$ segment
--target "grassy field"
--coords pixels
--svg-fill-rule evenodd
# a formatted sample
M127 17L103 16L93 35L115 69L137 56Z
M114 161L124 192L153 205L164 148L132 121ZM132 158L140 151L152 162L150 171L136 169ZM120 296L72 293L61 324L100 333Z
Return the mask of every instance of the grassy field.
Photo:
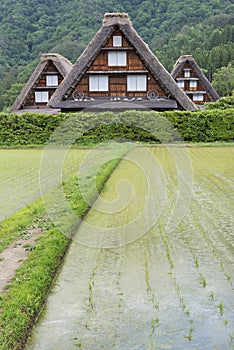
M143 150L134 150L129 161L123 160L113 173L102 194L105 202L101 204L97 201L86 220L99 233L98 227L115 228L119 231L113 235L92 236L89 244L97 249L84 248L89 237L83 227L75 239L79 243L77 254L81 268L80 283L81 290L74 295L78 304L83 300L88 299L83 306L88 313L78 322L81 326L79 340L76 333L73 338L87 350L96 337L105 349L121 341L117 336L119 332L130 350L133 343L144 341L145 349L161 344L166 347L165 335L170 327L170 337L184 348L201 347L202 329L207 329L209 342L213 347L212 332L218 327L217 336L222 338L227 349L232 346L234 335L232 331L233 320L229 311L233 289L233 202L231 196L233 189L233 169L234 147L186 147L186 157L181 157L184 185L179 203L182 209L177 204L179 186L177 156L182 154L180 147L168 149L153 146L145 155ZM69 244L69 238L52 225L40 198L34 201L40 194L39 178L42 150L1 150L1 207L0 252L31 227L41 228L43 234L38 240L38 245L30 251L27 261L21 266L13 280L0 295L0 350L17 349L24 341L46 297L52 281ZM72 210L79 216L83 216L89 208L77 183L77 169L87 155L89 150L71 150L63 163L63 190ZM95 179L99 193L103 188L105 183L118 162L116 158L104 166ZM167 223L173 208L178 208L174 212L180 219L175 229L167 232ZM144 212L145 219L135 223L135 229L127 232L121 230ZM102 286L108 290L105 306L99 291ZM138 296L142 301L143 314L134 307ZM93 193L92 201L96 195L91 186L83 183L85 191ZM124 194L123 207L118 207L118 194ZM48 177L57 163L52 162L48 166ZM96 326L97 324L109 334L106 339ZM152 225L151 216L156 213L156 224ZM156 165L151 166L151 153L156 160ZM179 329L173 328L172 323L179 325ZM102 249L102 245L116 249ZM206 325L202 324L204 318L208 319ZM153 186L147 193L147 185ZM167 319L175 320L168 325ZM106 210L110 212L109 216L104 215ZM113 312L109 314L110 304ZM140 161L140 170L136 167ZM207 318L207 309L211 316ZM101 149L98 154L102 159ZM125 329L120 324L127 325Z

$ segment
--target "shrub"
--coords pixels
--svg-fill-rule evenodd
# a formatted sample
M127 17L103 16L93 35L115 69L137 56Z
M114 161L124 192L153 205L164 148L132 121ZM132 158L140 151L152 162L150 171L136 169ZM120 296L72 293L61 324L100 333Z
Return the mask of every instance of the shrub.
M119 114L115 114L108 112L97 114L80 113L74 114L61 114L53 115L33 113L18 114L0 113L0 146L11 147L38 145L44 145L49 139L55 129L64 121L73 116L79 117L70 121L63 127L65 132L73 130L72 138L77 139L76 144L83 145L87 145L94 144L113 139L141 141L139 142L162 142L166 143L179 141L181 139L187 142L207 142L224 141L228 142L234 140L234 109L212 109L212 107L208 109L196 112L180 111L171 111L160 113L153 111L142 112L132 111L126 111ZM82 137L77 133L82 130ZM54 142L60 141L55 139Z

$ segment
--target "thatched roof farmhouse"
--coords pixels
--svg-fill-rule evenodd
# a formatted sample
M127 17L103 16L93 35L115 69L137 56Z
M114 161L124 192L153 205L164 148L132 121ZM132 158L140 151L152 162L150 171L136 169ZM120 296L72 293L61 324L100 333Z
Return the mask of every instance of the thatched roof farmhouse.
M209 81L201 70L194 58L190 55L184 55L179 58L175 64L172 72L171 73L172 76L176 81L180 87L188 96L195 104L201 105L205 102L213 102L218 100L219 96Z
M67 75L70 71L72 67L71 62L62 56L58 54L54 53L49 53L41 55L40 61L28 81L15 101L11 109L12 112L25 111L40 110L45 110L49 101L51 97L62 81Z
M133 27L128 14L124 13L106 13L101 27L73 66L66 58L54 53L43 55L41 60L12 107L12 111L37 110L45 109L67 111L77 111L88 109L93 111L112 110L117 111L129 109L178 110L197 111L196 104L217 100L219 97L196 63L192 56L183 56L177 61L171 74L167 71Z
M63 110L80 110L85 108L104 109L116 110L133 108L163 110L180 109L193 111L197 109L192 102L178 86L171 76L155 56L146 44L135 31L128 15L124 13L109 13L105 14L102 26L74 65L71 71L61 84L49 102L49 106L53 108L59 108Z

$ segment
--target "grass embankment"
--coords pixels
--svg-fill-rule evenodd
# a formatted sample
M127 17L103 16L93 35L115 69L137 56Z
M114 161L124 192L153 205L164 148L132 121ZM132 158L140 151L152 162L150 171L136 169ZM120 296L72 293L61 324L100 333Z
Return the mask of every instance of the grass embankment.
M53 225L47 215L42 202L42 198L36 201L1 223L1 232L0 241L2 250L31 227L36 227L41 229L43 233L38 240L38 244L32 248L26 261L18 270L14 278L7 286L4 292L0 294L0 350L21 349L24 345L31 328L44 304L49 289L64 256L69 246L70 240ZM89 209L89 206L82 197L78 187L78 182L76 176L72 175L63 185L64 191L68 198L71 206L78 217L83 217ZM120 159L115 159L106 163L97 174L95 178L97 191L100 192L104 186L108 178L118 163ZM95 194L93 194L92 202L95 200Z

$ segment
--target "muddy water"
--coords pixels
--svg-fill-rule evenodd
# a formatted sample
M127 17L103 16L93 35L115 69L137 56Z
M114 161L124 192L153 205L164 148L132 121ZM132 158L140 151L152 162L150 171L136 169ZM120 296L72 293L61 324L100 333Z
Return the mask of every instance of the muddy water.
M46 306L27 346L26 350L107 349L232 349L234 336L234 285L234 245L233 222L233 170L232 161L234 153L232 148L196 148L188 150L193 170L193 183L189 183L191 173L188 163L181 171L182 180L178 179L178 163L174 160L181 155L181 162L184 162L183 150L176 149L171 152L165 148L154 148L150 152L139 149L132 151L128 158L122 161L109 180L103 193L79 229L50 295ZM186 210L178 210L181 219L174 228L169 230L167 224L175 207L183 207L186 202ZM183 197L178 200L179 181L188 183L193 191L182 191Z

